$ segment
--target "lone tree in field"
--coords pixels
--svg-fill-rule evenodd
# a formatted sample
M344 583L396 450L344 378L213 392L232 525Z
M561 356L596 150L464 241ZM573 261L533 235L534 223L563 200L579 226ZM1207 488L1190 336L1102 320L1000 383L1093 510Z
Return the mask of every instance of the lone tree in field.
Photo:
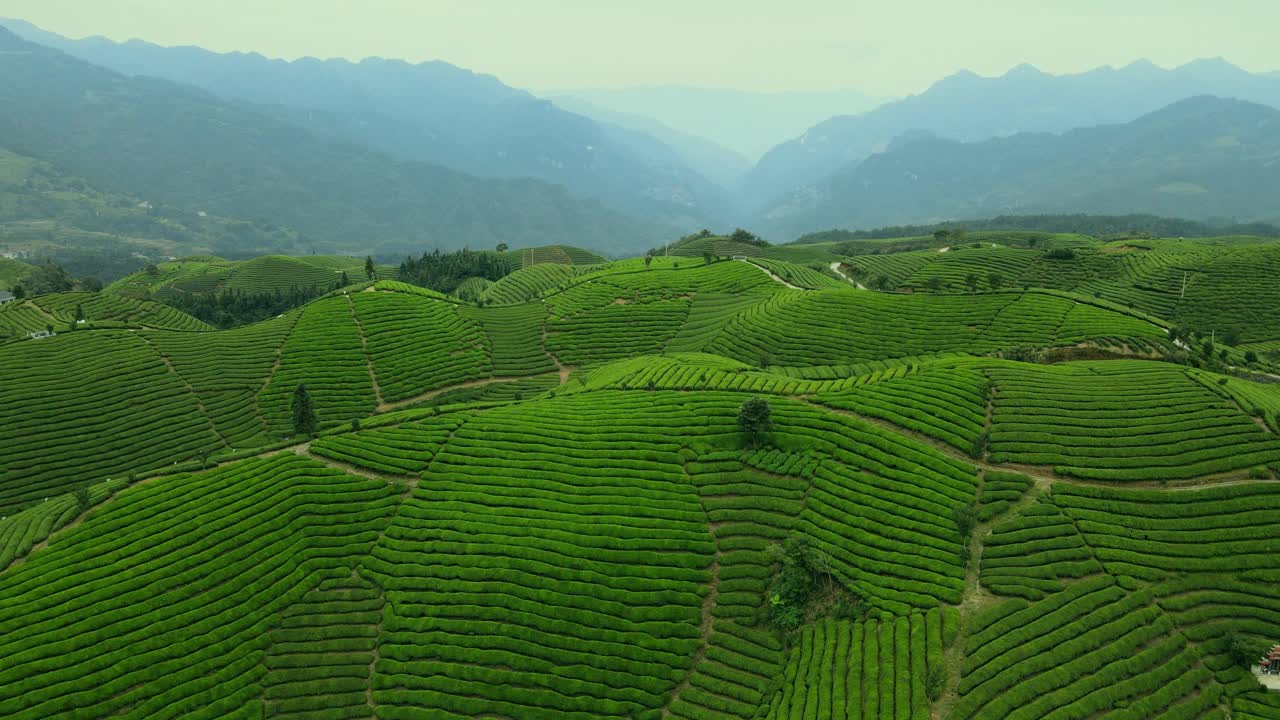
M753 446L758 446L760 438L772 429L771 409L767 400L760 398L751 398L744 402L740 407L737 419L737 424L740 430L747 434L751 440Z
M293 427L296 434L310 437L315 434L318 422L314 408L309 393L304 384L299 384L293 395L291 407L292 411Z
M646 268L649 268L653 260L653 256L652 253L649 253L644 256L644 263Z
M345 270L341 271L340 284L343 288L344 287L350 284L349 276Z
M993 272L988 274L988 278L987 278L990 289L994 291L999 289L1003 283L1003 276L999 273Z
M82 304L77 304L75 307L75 319L77 323L86 319L83 308Z
M371 256L367 256L365 263L365 271L368 279L371 280L375 279L376 272L373 260L372 260Z
M92 505L91 496L87 485L83 484L78 484L73 491L73 495L76 501L79 513L85 513Z
M502 253L500 252L505 252L509 249L509 245L505 243L500 243L496 245L496 251Z
M928 289L933 292L937 292L941 290L943 285L942 277L934 275L936 276L929 277L925 284Z
M979 281L977 274L973 273L968 273L965 277L965 283L971 293L976 291Z

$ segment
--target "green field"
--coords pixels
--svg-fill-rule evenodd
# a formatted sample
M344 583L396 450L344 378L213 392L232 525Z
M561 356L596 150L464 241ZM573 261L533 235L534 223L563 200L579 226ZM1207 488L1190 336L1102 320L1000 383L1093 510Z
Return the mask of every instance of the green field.
M332 293L259 323L217 332L165 305L112 292L49 294L0 309L17 330L57 323L57 336L0 344L0 717L245 718L810 720L1280 718L1280 703L1261 691L1237 650L1280 642L1280 425L1280 383L1239 369L1245 349L1280 341L1264 317L1247 322L1226 360L1179 348L1166 330L1189 321L1185 302L1168 302L1185 264L1202 284L1248 260L1265 273L1267 245L1155 240L1147 251L1071 236L984 236L984 246L839 256L840 244L762 248L748 258L707 263L695 244L669 256L604 262L555 246L503 278L449 296L387 278ZM364 271L354 259L268 257L234 266L205 256L162 271L161 286L191 293ZM313 437L295 427L292 401L305 385L319 427ZM772 426L744 431L739 412L747 399L767 400ZM1264 313L1214 297L1222 321ZM886 275L888 291L861 289L829 270L834 261L869 288ZM1094 278L1079 285L1059 264L1079 261ZM1075 261L1042 257L1052 247L1074 247Z

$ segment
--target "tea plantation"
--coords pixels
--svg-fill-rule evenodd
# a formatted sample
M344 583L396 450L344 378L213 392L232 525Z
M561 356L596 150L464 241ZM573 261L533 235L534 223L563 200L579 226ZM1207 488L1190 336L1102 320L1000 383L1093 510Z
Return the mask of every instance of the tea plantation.
M1280 387L1276 357L1274 245L1249 239L1097 241L1080 235L989 234L959 242L768 247L711 236L682 241L667 256L610 261L562 246L501 253L512 273L447 295L390 279L338 289L265 321L221 331L121 288L266 287L288 273L363 274L341 258L188 259L102 293L44 294L0 307L0 327L18 328L0 350L0 716L8 718L229 718L830 720L1092 720L1280 718L1280 702L1254 676L1258 656L1280 640ZM54 337L26 337L54 323Z

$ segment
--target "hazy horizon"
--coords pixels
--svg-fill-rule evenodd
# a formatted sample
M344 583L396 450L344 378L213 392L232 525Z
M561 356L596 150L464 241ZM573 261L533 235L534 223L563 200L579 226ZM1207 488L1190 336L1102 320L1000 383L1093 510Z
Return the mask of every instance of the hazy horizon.
M706 0L695 7L669 0L622 6L578 0L546 0L530 11L514 0L473 0L467 3L384 0L371 7L342 0L277 0L268 6L246 0L228 0L217 5L179 0L0 0L0 16L21 19L70 38L101 36L121 42L134 38L161 45L193 45L217 52L255 52L280 59L384 57L415 62L441 60L537 92L682 86L781 94L855 90L877 97L896 97L921 92L938 79L965 69L982 76L998 76L1025 62L1051 74L1072 74L1103 66L1121 67L1142 59L1170 68L1201 58L1220 57L1250 72L1271 72L1280 67L1270 43L1270 29L1280 24L1280 6L1266 0L1237 0L1172 7L1157 0L1088 0L1047 8L1013 0L990 0L979 7L936 0L918 0L887 6L829 0L808 0L783 6L746 9L725 0ZM1161 32L1150 32L1157 18Z

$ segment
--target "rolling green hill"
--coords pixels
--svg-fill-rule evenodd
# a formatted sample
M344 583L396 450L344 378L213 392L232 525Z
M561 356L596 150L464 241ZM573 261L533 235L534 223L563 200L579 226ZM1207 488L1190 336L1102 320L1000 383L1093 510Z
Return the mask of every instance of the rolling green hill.
M392 280L314 300L279 317L230 331L198 331L144 318L145 303L111 293L37 297L50 312L97 299L139 307L75 332L0 347L0 433L0 716L19 718L101 717L680 718L685 720L875 718L1186 718L1269 717L1272 706L1233 649L1280 635L1274 584L1280 577L1280 386L1227 375L1216 360L1192 368L1166 331L1179 307L1150 303L1151 314L1067 286L916 290L906 280L961 277L987 267L1021 277L1070 278L1042 254L1074 244L1101 265L1142 252L1199 258L1204 278L1246 273L1228 260L1266 244L1173 244L1146 252L1064 238L1033 249L1014 241L940 252L841 257L846 273L875 258L903 291L878 293L806 264L816 253L712 262L686 256L526 267L478 290L477 303ZM319 426L314 438L294 428L293 397L304 386ZM264 258L258 265L338 273L346 261ZM161 271L237 276L214 257ZM769 427L743 426L750 399L768 401ZM1249 313L1238 293L1223 293L1220 313ZM1156 257L1133 272L1146 278L1170 265Z
M19 285L22 281L34 268L30 265L21 261L9 258L0 258L0 289L8 290L12 290L15 285Z

